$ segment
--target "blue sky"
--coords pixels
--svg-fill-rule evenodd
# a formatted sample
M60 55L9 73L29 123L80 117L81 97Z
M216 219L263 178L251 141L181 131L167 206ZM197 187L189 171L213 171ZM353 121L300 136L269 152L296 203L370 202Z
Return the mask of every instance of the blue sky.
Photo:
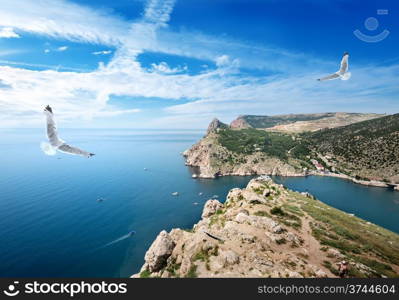
M13 1L0 0L2 8L0 12L0 127L41 127L43 122L42 110L44 105L51 104L62 127L181 128L204 128L214 116L228 123L240 114L266 114L307 113L333 111L399 113L399 17L399 5L398 1L310 0L295 1L283 0L163 0L84 0L69 0ZM350 70L353 76L347 81L316 82L317 78L336 71L344 51L350 51ZM385 39L374 43L361 40L353 34L356 29L371 37L376 36L387 30L389 34ZM378 21L378 27L372 30L364 24L372 22Z

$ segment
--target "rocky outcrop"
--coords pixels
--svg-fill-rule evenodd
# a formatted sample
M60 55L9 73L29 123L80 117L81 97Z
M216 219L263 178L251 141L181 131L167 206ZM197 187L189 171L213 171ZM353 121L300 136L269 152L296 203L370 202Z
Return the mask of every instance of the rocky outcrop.
M218 200L210 199L205 204L202 215L202 218L207 218L216 213L218 210L223 208L223 205Z
M249 155L242 155L234 153L219 145L214 137L208 136L183 153L186 160L185 165L190 166L197 167L199 172L197 177L204 178L215 178L219 176L226 176L230 175L237 176L260 175L295 176L306 176L306 171L301 169L299 165L294 166L275 157L271 157L259 152Z
M145 255L145 262L144 269L152 272L156 272L163 268L166 264L167 260L172 253L175 246L175 243L166 231L161 231Z
M216 118L214 118L208 126L207 133L208 134L212 133L217 132L218 129L223 128L227 128L227 125L223 123Z
M275 183L268 176L262 176L250 181L245 189L232 189L223 204L217 200L207 200L203 210L202 219L190 230L173 229L170 233L161 232L145 255L145 263L139 273L133 277L267 277L337 277L336 264L343 260L349 261L351 276L370 277L382 276L393 277L399 275L399 236L370 223L330 207L312 197L291 191ZM388 240L389 247L384 246Z
M305 172L298 162L293 160L289 162L283 161L276 157L271 157L259 151L249 155L240 154L230 151L221 145L218 140L218 129L222 129L224 125L217 125L220 123L216 118L209 126L207 135L189 149L183 152L183 155L186 159L186 165L198 168L198 177L205 178L214 178L218 176L237 175L241 176L254 175L260 175L265 174L270 175L293 176L304 176Z
M243 116L239 116L239 117L231 122L230 127L230 128L235 129L241 129L252 128L252 126L245 120Z

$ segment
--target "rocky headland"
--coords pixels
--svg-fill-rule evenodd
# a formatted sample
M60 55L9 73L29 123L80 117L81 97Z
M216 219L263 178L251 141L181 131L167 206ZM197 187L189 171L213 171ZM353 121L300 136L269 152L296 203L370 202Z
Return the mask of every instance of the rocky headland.
M324 118L311 121L296 121L288 124L289 120L300 120L310 116L315 117L320 115L290 115L284 116L284 126L294 125L300 122L306 122L310 126L329 123L330 129L321 129L311 132L287 132L275 131L277 121L273 119L263 119L259 116L249 117L240 117L233 121L230 126L215 119L209 124L206 135L190 148L183 153L186 160L186 165L196 168L195 178L215 178L219 176L236 175L262 175L299 176L317 175L343 178L358 184L399 189L399 115L384 116L378 118L376 114L358 114L336 113L321 114ZM257 129L250 126L249 121L260 126L273 126L265 129ZM282 116L276 119L281 122ZM353 122L349 125L337 126Z
M224 204L215 199L208 200L203 208L202 219L191 229L174 229L169 232L163 231L158 235L145 255L145 262L139 273L132 277L160 277L164 278L179 277L338 277L337 263L345 260L349 262L349 277L399 277L399 236L392 232L331 207L317 200L311 194L295 192L275 183L267 176L261 176L250 181L245 189L231 189Z

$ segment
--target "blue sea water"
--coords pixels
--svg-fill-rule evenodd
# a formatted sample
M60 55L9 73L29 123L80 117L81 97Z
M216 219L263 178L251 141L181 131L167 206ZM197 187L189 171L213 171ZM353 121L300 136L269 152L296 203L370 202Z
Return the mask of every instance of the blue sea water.
M47 157L40 149L40 142L45 140L43 129L22 129L8 130L2 129L0 143L0 276L95 277L125 277L137 272L143 263L144 254L158 233L164 229L169 230L174 227L189 228L198 221L205 201L216 194L222 201L232 187L244 187L251 177L223 177L216 180L191 179L193 170L185 166L181 153L201 137L203 131L133 130L81 130L69 129L61 131L62 137L73 144L97 154L90 159L62 154ZM303 178L275 178L291 188L309 191L328 204L359 216L399 233L399 193L386 189L365 187L334 178L320 177ZM132 236L126 236L132 229L137 233ZM171 196L176 190L180 196ZM98 202L97 198L104 198L104 202Z
M224 199L230 189L236 187L245 187L250 177L226 177L219 180L191 179L192 170L184 165L184 160L180 153L198 140L204 131L181 131L177 132L161 130L61 130L62 138L97 155L89 159L60 153L55 156L47 156L40 150L40 142L45 140L44 131L40 129L24 130L0 130L0 151L0 276L34 276L81 277L92 276L125 277L137 272L143 263L145 252L158 233L164 229L169 230L175 227L189 228L200 219L204 202L215 194ZM135 235L126 237L131 230L137 231ZM179 192L179 196L172 196L172 192ZM97 202L97 198L104 198L104 202Z

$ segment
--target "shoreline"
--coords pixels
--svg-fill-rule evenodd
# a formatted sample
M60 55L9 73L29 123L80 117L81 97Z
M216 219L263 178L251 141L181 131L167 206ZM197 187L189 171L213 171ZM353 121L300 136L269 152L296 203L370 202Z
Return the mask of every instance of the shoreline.
M376 187L387 188L391 189L395 191L399 191L399 184L392 184L381 181L373 180L368 181L366 180L359 180L353 177L344 174L327 172L328 173L313 171L311 171L305 174L303 173L293 173L289 175L266 173L259 174L261 173L232 173L218 174L214 176L207 176L200 173L202 172L192 174L196 176L192 179L216 179L217 177L228 176L258 176L265 175L270 176L293 177L321 176L326 177L333 177L348 180L356 184L360 184L360 185ZM195 168L199 168L200 167L187 164L184 165Z

